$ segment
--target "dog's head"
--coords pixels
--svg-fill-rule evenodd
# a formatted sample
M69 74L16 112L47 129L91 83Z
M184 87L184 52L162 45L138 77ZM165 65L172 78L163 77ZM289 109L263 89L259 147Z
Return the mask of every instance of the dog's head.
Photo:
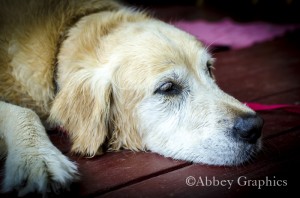
M52 106L50 120L60 123L70 134L73 144L73 151L87 155L94 155L102 144L107 140L109 149L118 150L122 148L136 150L143 150L147 149L172 158L203 163L221 165L239 164L250 159L261 147L260 137L261 133L262 121L253 111L232 97L223 92L216 84L211 70L214 60L203 45L192 36L165 23L151 19L142 14L137 14L130 11L119 11L115 13L102 13L84 17L74 28L70 30L68 39L63 43L59 56L58 79L60 90Z

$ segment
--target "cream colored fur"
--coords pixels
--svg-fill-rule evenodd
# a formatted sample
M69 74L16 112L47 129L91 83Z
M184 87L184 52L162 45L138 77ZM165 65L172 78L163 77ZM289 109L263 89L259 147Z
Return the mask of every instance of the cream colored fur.
M226 131L232 126L236 116L254 112L218 88L209 72L213 60L203 45L192 36L167 24L154 19L143 13L129 9L109 0L94 0L88 1L66 0L15 1L4 0L0 2L0 118L0 136L7 150L4 185L4 191L18 190L20 195L35 191L45 193L49 190L58 190L66 187L78 178L76 165L68 160L64 155L51 144L43 126L62 127L69 133L72 143L72 151L87 157L102 153L102 148L110 150L130 149L135 151L150 150L172 158L204 163L222 165L238 164L248 160L260 147L260 141L252 145L232 142ZM172 86L177 86L176 94L162 94L161 90L166 91Z

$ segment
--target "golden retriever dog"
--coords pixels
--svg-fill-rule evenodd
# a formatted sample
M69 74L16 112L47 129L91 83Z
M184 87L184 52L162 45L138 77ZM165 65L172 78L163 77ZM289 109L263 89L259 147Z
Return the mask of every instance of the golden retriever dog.
M148 150L170 158L214 165L237 165L250 160L261 148L261 136L262 120L249 108L221 90L216 84L211 70L214 60L208 52L206 47L194 37L170 25L156 19L143 12L132 9L111 0L0 0L0 7L0 133L2 154L6 156L4 171L3 191L17 190L20 196L33 192L45 193L51 190L56 191L66 188L78 178L77 166L59 151L51 142L46 133L47 127L61 127L68 132L72 145L72 152L84 156L94 156L107 150L114 151L125 149L136 151Z

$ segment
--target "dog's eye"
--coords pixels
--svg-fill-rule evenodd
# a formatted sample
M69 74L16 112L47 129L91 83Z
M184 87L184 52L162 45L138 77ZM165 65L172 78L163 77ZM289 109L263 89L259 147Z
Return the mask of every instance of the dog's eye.
M167 82L163 84L155 91L155 95L156 93L170 96L172 95L176 95L180 94L181 90L180 86L172 82Z
M213 67L211 62L209 61L208 60L206 64L207 70L208 72L211 77L213 77L212 71Z

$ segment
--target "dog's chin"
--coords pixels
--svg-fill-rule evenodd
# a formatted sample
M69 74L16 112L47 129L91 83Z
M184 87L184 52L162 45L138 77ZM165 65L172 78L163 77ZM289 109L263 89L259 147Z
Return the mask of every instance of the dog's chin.
M166 157L169 157L177 160L181 160L195 163L219 166L236 166L248 163L254 161L255 157L262 147L261 138L259 138L256 142L252 144L238 141L231 141L230 143L226 142L226 141L222 143L212 139L208 139L205 144L200 145L196 147L184 148L178 148L178 150L173 150L175 149L170 150L166 148L162 150L154 149L149 149L160 154Z
M190 160L193 162L197 163L201 163L210 165L223 166L235 166L242 165L253 162L254 161L256 156L261 149L261 139L258 139L256 143L252 144L243 142L236 142L232 145L225 146L222 148L216 149L212 148L211 152L207 151L207 153L204 157L199 155L197 158Z

